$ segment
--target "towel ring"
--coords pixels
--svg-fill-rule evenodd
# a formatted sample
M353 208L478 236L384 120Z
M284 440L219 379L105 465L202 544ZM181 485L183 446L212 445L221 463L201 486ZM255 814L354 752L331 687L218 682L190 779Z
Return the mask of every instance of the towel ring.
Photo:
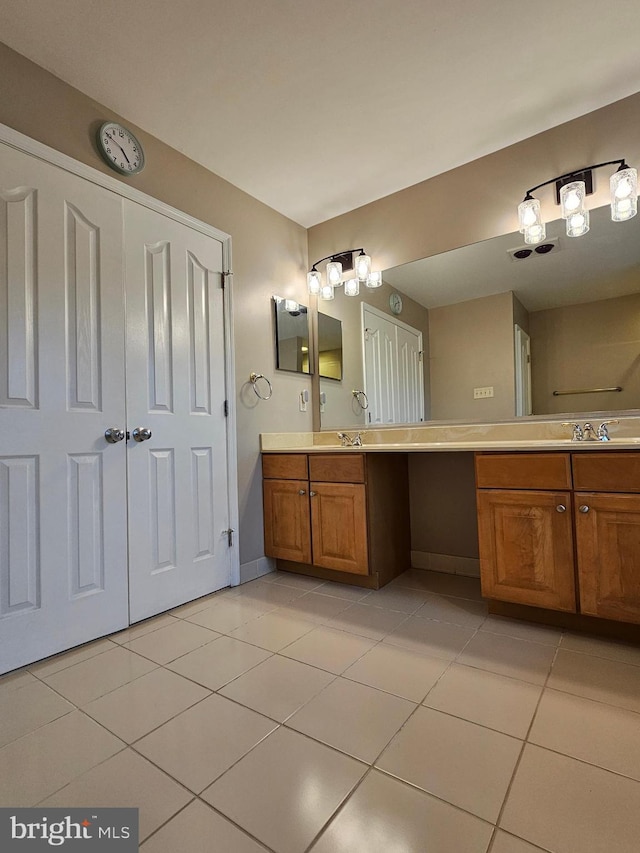
M364 410L368 409L368 399L366 393L362 390L352 390L352 394L355 399L360 407Z
M268 378L261 374L253 372L249 375L249 379L252 385L254 392L259 399L263 400L267 400L271 398L273 391L271 383ZM265 397L261 394L257 384L259 380L263 380L268 385L268 391Z

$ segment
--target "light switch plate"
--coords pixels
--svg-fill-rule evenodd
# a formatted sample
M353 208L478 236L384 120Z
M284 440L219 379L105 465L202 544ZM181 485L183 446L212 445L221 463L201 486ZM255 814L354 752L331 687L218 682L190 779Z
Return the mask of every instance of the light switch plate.
M473 393L474 399L491 398L494 396L494 386L486 386L484 387L479 387L474 389Z

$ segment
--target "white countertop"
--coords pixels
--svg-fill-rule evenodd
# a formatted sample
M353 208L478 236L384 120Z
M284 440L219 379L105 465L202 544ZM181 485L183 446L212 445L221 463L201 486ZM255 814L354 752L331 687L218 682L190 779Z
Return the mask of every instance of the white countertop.
M365 443L361 446L321 445L265 447L262 448L263 452L321 453L350 452L433 452L468 451L495 451L510 450L531 451L552 450L577 451L636 450L640 449L640 439L620 439L607 442L595 441L574 442L569 440L509 441L464 441L381 443Z
M607 451L640 449L640 418L632 417L620 420L619 424L611 427L610 441L605 442L593 440L573 441L570 436L570 430L560 422L552 421L493 424L455 424L443 426L419 426L361 430L362 446L342 446L337 437L337 432L269 433L261 435L261 451L266 452L320 453L387 452L519 451ZM355 435L355 430L348 430L350 436Z

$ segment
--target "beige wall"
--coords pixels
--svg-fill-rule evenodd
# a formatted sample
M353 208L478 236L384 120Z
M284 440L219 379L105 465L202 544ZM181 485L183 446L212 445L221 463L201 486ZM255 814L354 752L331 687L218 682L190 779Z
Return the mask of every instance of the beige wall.
M127 182L138 189L230 234L233 240L236 389L231 395L236 406L238 445L240 525L240 559L243 564L264 555L263 542L261 472L259 462L259 434L263 432L312 429L311 413L298 412L298 392L311 387L310 378L295 374L276 373L271 298L274 293L306 303L307 234L304 229L136 127L134 116L122 118L133 129L146 149L147 161L144 172ZM97 128L104 120L121 118L0 43L0 122L114 177L119 177L102 162L93 140ZM273 382L273 398L267 402L258 401L247 382L250 371L265 373Z
M550 414L571 411L589 411L637 408L640 403L640 293L627 296L530 313L533 403L534 414ZM617 386L624 388L621 393L586 394L554 397L553 390L571 390Z
M514 336L513 327L513 300L511 291L432 309L429 313L431 396L431 415L432 419L487 421L513 418L515 414ZM495 389L493 398L473 399L473 388L491 386Z
M411 518L411 549L415 551L471 558L478 558L478 550L474 458L473 453L448 452L444 453L409 453L410 508Z

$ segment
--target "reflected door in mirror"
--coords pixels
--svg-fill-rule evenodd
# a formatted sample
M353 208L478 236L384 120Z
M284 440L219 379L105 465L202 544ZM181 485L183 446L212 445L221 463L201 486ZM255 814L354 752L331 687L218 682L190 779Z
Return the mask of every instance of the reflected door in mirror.
M422 353L422 333L368 305L363 305L363 339L365 390L369 402L366 418L368 424L416 423L424 420L424 395Z

